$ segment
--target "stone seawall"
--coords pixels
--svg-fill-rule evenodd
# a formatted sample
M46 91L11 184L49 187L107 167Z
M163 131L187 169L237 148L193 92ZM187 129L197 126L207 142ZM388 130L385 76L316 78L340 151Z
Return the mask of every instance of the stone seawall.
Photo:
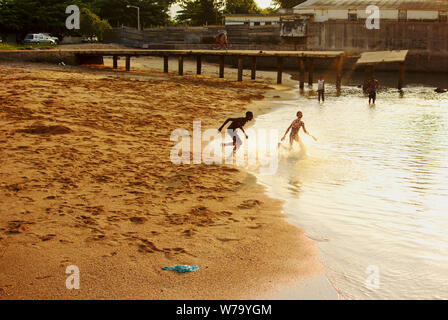
M49 63L53 63L57 64L63 61L65 64L76 65L80 64L79 58L75 54L63 52L55 50L9 50L7 51L0 51L0 61L11 61L34 62Z
M62 62L69 65L92 64L103 64L103 58L94 56L83 56L77 55L73 53L56 50L9 50L5 51L0 51L0 61L12 61L31 62L50 63L54 64L58 64Z

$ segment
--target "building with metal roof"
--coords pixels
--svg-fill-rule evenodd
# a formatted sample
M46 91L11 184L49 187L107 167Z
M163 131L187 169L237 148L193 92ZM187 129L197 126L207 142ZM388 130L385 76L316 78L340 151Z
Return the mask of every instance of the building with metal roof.
M228 14L224 15L225 19L225 25L246 25L255 26L272 25L279 24L282 14L278 13L274 13L272 14Z
M314 21L319 22L330 20L350 20L365 19L372 15L371 6L377 6L379 10L380 19L398 20L405 21L434 21L447 22L448 0L308 0L290 9L280 9L284 13L307 14L311 14L315 17Z
M294 9L316 8L319 9L364 9L368 6L373 5L377 6L381 9L394 9L435 11L444 10L448 10L448 1L444 0L308 0L294 7Z

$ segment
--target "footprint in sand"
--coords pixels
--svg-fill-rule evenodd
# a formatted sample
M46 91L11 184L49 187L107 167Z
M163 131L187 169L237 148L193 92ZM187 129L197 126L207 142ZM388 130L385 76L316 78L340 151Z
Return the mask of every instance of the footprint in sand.
M129 220L134 223L139 224L143 224L148 220L144 217L131 217Z
M239 209L251 209L255 207L259 206L263 203L261 201L257 200L245 200L239 205L238 206Z
M56 234L46 234L48 235L39 236L39 239L42 241L48 241L56 237Z
M191 237L196 233L196 230L194 229L186 229L188 230L184 230L182 233L184 236Z
M18 220L13 220L15 221L9 221L7 226L6 229L3 228L1 229L0 230L4 230L5 233L8 234L15 234L22 233L27 230L27 225L31 225L36 223L32 222L30 222Z
M20 129L16 130L18 132L32 134L52 135L65 134L71 133L73 131L69 128L64 126L58 125L51 126L39 125L33 125L35 126L28 127L24 129Z
M241 239L233 238L223 238L217 237L216 239L222 242L238 241Z
M160 249L155 246L153 242L149 241L150 240L140 238L139 240L142 242L139 244L138 243L139 251L141 252L154 253L155 251L159 252L163 252L164 251Z
M262 224L260 223L258 223L254 226L249 226L246 228L253 229L258 229L262 227Z

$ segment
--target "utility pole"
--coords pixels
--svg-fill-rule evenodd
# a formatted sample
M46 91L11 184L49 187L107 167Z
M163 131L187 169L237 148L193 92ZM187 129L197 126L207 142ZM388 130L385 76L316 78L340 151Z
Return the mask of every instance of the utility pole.
M141 30L140 25L140 8L138 6L128 5L127 4L127 8L136 8L137 10L138 26L137 28L139 32Z

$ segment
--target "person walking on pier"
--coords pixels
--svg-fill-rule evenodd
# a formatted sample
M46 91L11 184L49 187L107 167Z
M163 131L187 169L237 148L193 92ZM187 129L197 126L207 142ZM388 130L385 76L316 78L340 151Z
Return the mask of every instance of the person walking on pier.
M377 80L372 76L370 80L368 81L367 86L367 91L369 95L369 106L371 103L372 100L372 104L375 104L376 98L376 92L378 88L379 82L378 84L378 80Z
M318 100L320 104L321 98L323 103L325 100L325 81L321 75L318 81L318 91L317 89L318 95Z
M227 51L228 47L228 41L227 34L224 30L223 32L221 32L216 36L216 40L215 41L217 46L218 44L220 49L224 49L224 47Z

